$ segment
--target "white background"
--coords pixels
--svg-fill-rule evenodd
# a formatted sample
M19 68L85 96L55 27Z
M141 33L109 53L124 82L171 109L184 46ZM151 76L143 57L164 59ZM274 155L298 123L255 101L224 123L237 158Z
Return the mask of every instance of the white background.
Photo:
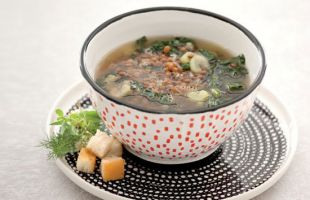
M279 182L255 200L297 200L310 199L310 131L307 127L310 123L309 113L310 101L310 24L310 1L305 0L295 1L276 0L272 1L252 0L243 1L239 0L229 1L220 0L212 1L202 1L194 0L190 1L154 0L137 1L113 0L109 1L97 0L88 1L76 0L29 0L25 1L7 0L0 0L0 145L0 199L80 199L97 199L69 181L55 165L53 161L46 161L46 151L36 147L44 137L44 124L49 109L55 100L64 89L81 79L78 62L81 45L86 37L93 29L106 20L118 14L134 9L145 7L165 5L195 7L219 13L235 20L242 24L255 34L265 48L267 59L268 68L263 84L282 100L287 107L293 112L298 122L300 139L296 155L290 168Z

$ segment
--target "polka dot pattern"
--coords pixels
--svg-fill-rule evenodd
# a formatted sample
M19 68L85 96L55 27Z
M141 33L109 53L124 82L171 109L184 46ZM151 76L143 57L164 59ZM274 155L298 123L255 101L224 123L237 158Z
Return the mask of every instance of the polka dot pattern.
M255 188L267 181L277 170L281 165L285 156L287 151L286 140L280 127L278 120L268 108L259 101L257 99L247 119L231 138L224 142L218 150L208 157L202 160L193 163L178 165L161 165L152 163L142 160L126 151L123 156L126 161L126 174L124 179L120 181L108 182L103 181L98 169L99 163L99 159L97 162L97 171L93 174L88 174L77 171L75 166L77 158L77 153L65 155L65 159L74 172L87 182L99 188L120 196L135 199L210 199L222 199L239 195ZM83 97L69 112L80 107L86 108L90 106L89 98ZM178 145L171 148L166 145L161 151L163 155L166 151L174 152ZM206 136L211 133L201 133L197 136ZM171 140L178 138L175 134ZM196 133L189 133L196 137ZM149 148L150 155L153 149ZM152 139L149 143L154 143Z
M239 126L244 120L253 104L253 94L236 103L212 112L199 113L195 114L159 114L147 113L117 104L103 97L97 93L91 90L90 97L96 110L101 114L102 119L115 137L125 145L133 153L138 156L143 155L146 160L151 160L158 163L168 163L176 161L180 161L185 163L203 158L215 149L232 135Z

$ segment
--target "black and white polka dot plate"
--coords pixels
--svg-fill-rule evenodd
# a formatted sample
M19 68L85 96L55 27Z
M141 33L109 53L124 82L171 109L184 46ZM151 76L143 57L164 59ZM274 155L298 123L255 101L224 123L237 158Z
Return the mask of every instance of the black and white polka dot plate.
M136 157L125 151L123 157L126 161L126 174L124 179L120 181L104 182L102 179L99 171L93 174L82 173L76 170L75 166L76 164L77 154L67 154L65 158L56 160L57 165L72 181L87 191L103 199L186 199L190 200L199 199L249 199L261 193L270 187L283 175L290 163L296 148L297 138L297 131L295 123L292 117L278 100L269 92L265 89L261 88L254 106L246 121L238 131L215 152L205 159L192 163L180 165L162 165L147 162ZM48 135L53 134L54 130L48 124L55 119L54 112L55 108L61 108L68 111L81 107L86 108L90 107L91 102L87 96L88 88L83 82L75 85L62 95L51 110L47 123L47 131Z

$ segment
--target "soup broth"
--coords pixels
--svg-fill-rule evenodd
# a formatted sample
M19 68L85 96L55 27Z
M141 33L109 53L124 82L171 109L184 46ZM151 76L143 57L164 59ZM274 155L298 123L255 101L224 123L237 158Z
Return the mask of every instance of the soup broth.
M136 41L125 44L114 50L104 57L102 61L98 66L95 76L96 82L108 95L126 104L140 109L165 113L180 113L193 112L216 106L235 98L242 92L247 89L248 81L248 73L245 63L245 58L242 54L234 57L229 51L211 42L196 39L180 37L167 37L147 38L144 36Z

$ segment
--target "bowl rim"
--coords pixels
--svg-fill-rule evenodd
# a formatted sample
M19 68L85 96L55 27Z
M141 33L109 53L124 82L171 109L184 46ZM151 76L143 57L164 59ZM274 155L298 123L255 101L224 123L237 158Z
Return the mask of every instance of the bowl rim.
M109 19L100 25L94 30L91 32L84 42L81 50L80 57L80 68L82 75L94 90L109 100L116 103L129 108L147 113L158 114L196 114L210 112L226 107L235 103L243 99L249 95L259 86L263 79L266 69L266 60L264 51L262 46L258 40L250 31L240 24L235 21L231 19L215 13L208 11L194 8L186 7L174 7L166 6L164 7L152 7L134 10L121 14ZM247 36L250 41L254 44L261 58L261 67L260 71L258 75L254 81L247 90L239 95L235 98L231 100L217 106L209 108L199 110L182 112L164 112L154 111L136 107L113 98L106 95L103 89L98 85L95 82L91 77L86 68L84 61L84 56L87 51L88 45L97 34L109 25L122 19L129 16L139 14L150 12L154 12L155 11L178 11L187 12L209 16L228 23L237 28Z

